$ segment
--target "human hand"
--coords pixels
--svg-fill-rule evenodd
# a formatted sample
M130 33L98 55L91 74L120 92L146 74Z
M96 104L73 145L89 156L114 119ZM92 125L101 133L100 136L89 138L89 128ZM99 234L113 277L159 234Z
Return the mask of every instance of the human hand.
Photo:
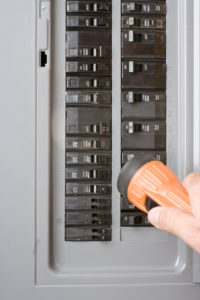
M190 198L192 210L193 215L191 216L187 214L180 209L171 207L158 207L151 209L148 215L148 218L151 224L160 229L171 233L177 236L186 242L189 246L195 250L200 254L200 173L193 173L184 178L183 185L188 192Z

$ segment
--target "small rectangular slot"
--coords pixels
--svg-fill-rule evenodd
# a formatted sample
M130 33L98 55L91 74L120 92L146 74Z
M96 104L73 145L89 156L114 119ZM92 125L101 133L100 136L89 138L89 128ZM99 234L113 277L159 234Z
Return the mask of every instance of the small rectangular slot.
M41 51L40 54L40 61L41 67L45 67L47 63L47 55L45 51Z

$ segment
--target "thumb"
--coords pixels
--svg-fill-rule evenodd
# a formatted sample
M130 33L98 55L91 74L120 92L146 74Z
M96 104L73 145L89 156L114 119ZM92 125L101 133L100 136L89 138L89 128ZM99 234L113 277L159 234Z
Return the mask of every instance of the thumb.
M162 230L166 231L175 235L184 240L189 246L193 248L198 252L200 253L200 239L198 238L199 242L197 244L197 239L200 235L200 229L195 224L195 218L185 213L180 209L171 207L157 207L149 211L148 218L150 223L156 227Z

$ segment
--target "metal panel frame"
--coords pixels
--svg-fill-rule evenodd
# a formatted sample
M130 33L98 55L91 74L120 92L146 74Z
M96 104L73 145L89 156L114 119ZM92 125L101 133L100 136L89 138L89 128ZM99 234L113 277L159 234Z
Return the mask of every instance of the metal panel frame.
M185 280L179 282L173 281L143 281L142 273L138 274L138 282L129 277L129 272L121 273L123 280L117 282L115 272L113 272L111 281L103 271L99 277L93 276L93 283L88 281L86 273L80 274L79 284L75 284L75 274L69 273L69 283L66 285L65 272L51 267L52 259L50 249L51 245L49 237L51 230L48 223L50 213L48 209L49 197L49 161L48 157L49 149L48 137L49 127L48 118L49 100L48 93L44 94L44 84L46 79L42 79L40 94L36 94L38 81L42 71L36 75L36 15L36 1L30 0L20 0L20 2L2 2L0 6L1 34L2 48L0 77L2 83L1 96L2 102L1 119L1 162L0 177L2 183L0 193L3 208L0 213L1 224L0 229L1 242L0 251L1 268L0 275L1 288L0 293L1 299L35 299L80 299L109 299L114 298L119 300L125 297L137 297L141 299L145 299L150 296L155 299L199 299L200 286L192 283L192 278L190 272L186 275ZM199 51L200 31L199 26L200 10L198 0L177 0L179 8L178 46L178 98L184 111L179 111L178 123L180 128L178 157L180 162L178 174L182 177L191 170L199 170L199 121L199 69ZM180 242L180 251L182 262L177 261L178 271L182 275L188 266L191 270L193 264L191 255L184 257L187 252L185 246ZM194 281L199 281L199 257L194 254ZM116 47L116 40L112 43ZM34 226L37 219L37 228ZM13 18L7 18L10 14ZM191 35L194 40L190 41ZM114 95L117 96L117 89Z

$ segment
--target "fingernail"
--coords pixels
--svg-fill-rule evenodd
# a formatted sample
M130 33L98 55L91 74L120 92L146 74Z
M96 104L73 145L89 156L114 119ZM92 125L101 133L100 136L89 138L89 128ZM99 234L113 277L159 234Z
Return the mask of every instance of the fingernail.
M162 209L161 207L156 207L158 208L155 208L151 210L150 211L148 215L148 218L149 222L155 226L158 226L159 224L159 216Z

